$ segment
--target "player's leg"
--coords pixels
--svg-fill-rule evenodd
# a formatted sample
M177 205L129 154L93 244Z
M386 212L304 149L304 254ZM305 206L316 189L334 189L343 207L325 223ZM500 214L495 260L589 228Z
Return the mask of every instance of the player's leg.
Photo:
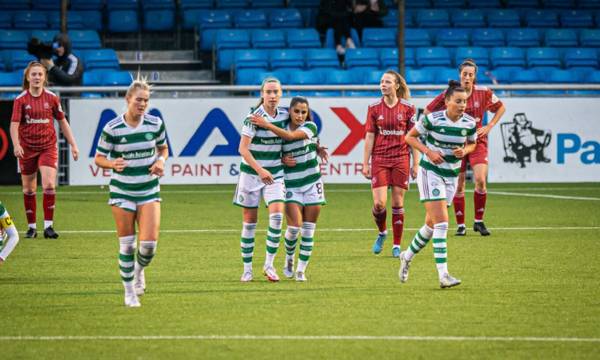
M253 277L252 265L258 212L258 207L260 202L261 192L263 185L258 177L249 175L242 173L239 179L234 197L233 203L238 206L242 207L242 222L243 220L240 243L241 255L243 263L243 273L240 280L244 282L252 281Z
M55 167L45 165L41 165L39 169L40 169L42 183L43 195L44 226L44 237L47 238L55 239L59 237L58 233L56 233L53 227L53 220L56 201L56 175L57 171ZM42 163L42 157L40 157L40 163Z
M306 271L314 246L314 236L316 229L316 225L321 209L322 204L317 204L313 205L308 205L303 208L303 221L301 233L301 240L298 265L296 271L296 281L306 281Z
M3 231L6 235L6 239L3 244L1 241L5 239L0 238L0 264L2 264L12 252L16 246L19 241L19 235L17 230L8 212L7 212L0 203L0 234L1 236Z
M441 287L444 288L452 287L460 284L460 280L454 278L448 273L447 254L447 240L448 222L447 201L444 200L430 202L425 204L426 210L433 224L433 235L432 240L434 257Z
M137 220L139 228L138 235L139 243L134 271L134 288L137 295L143 295L146 288L145 274L144 270L151 262L156 252L160 226L160 218L161 210L159 201L151 201L137 206Z
M406 162L405 164L400 164L400 166L395 166L392 170L391 178L392 192L392 198L391 202L392 210L392 218L393 240L392 257L399 258L404 224L404 208L403 206L405 193L408 188L409 181L410 163Z
M474 196L474 211L475 215L474 222L474 231L478 232L483 236L489 236L490 234L483 221L485 212L487 197L487 178L488 172L487 149L483 144L478 144L475 151L470 156L471 165L473 169L475 185Z
M133 287L136 243L135 240L135 222L136 216L134 203L124 201L111 207L112 213L114 218L120 243L119 250L119 265L120 273L125 292L125 305L129 307L139 307L141 305Z
M274 282L279 281L279 277L276 272L273 263L279 247L281 239L283 216L285 205L285 187L282 181L278 181L265 186L263 190L264 199L268 206L269 214L269 223L266 241L266 253L265 262L263 268L263 273L269 281Z
M292 199L286 199L285 210L286 216L287 228L284 236L286 255L283 273L288 278L292 278L294 275L294 258L297 241L302 223L302 214L303 204L297 202Z
M371 183L373 199L373 206L372 211L373 217L379 232L377 237L372 247L373 254L379 254L382 250L384 242L387 236L386 217L386 210L388 186L391 181L391 169L374 165L372 165L372 176Z
M468 158L462 160L461 166L461 170L458 177L457 188L456 193L452 202L454 209L455 216L456 220L457 228L455 235L460 236L466 236L465 213L465 197L466 175L466 171Z
M24 206L28 224L28 228L25 238L33 238L37 237L36 224L36 204L37 206L36 196L38 163L38 158L39 154L26 150L22 158L19 159L19 163L21 171L22 187L24 198Z

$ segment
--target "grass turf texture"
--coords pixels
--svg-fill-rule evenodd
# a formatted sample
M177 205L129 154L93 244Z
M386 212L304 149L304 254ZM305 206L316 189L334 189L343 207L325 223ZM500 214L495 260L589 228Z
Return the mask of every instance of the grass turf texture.
M140 309L125 309L117 264L118 243L107 201L107 190L96 187L63 187L58 190L55 229L62 235L58 240L37 239L24 239L26 224L19 187L1 187L0 198L12 215L22 235L19 245L0 270L1 358L240 358L501 358L596 358L600 352L600 253L597 249L600 225L600 184L491 184L486 221L493 235L485 238L471 231L472 193L467 194L468 236L454 237L454 221L450 222L448 248L450 273L463 280L461 287L445 290L439 289L430 243L413 261L409 281L402 285L397 278L399 262L391 257L391 232L379 257L370 252L376 233L370 212L372 198L367 185L327 185L327 203L318 224L307 284L285 279L276 284L268 283L261 273L265 250L266 210L261 208L254 259L255 280L247 285L239 282L242 266L239 250L241 211L230 203L235 186L163 186L162 231L155 259L146 272L148 288ZM189 335L318 336L422 336L432 339L295 339L126 339L40 340L38 336L185 336ZM406 216L403 249L423 222L424 211L414 186L405 199ZM494 190L502 192L596 198L592 201L493 194ZM471 337L539 337L550 341L474 339L443 340L444 336ZM282 241L275 265L281 277L284 253ZM568 342L548 338L596 338L591 342ZM38 229L42 228L41 196L38 192ZM10 336L34 336L35 340L13 340ZM568 229L542 229L546 227L572 227Z

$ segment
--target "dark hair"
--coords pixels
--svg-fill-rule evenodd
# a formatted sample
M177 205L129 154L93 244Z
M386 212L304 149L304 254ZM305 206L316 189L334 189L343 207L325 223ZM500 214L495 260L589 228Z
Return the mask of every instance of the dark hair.
M455 92L465 92L466 94L466 90L462 87L460 82L455 80L449 80L447 89L445 92L445 100L449 100Z
M459 66L459 72L462 72L463 68L468 66L470 67L474 67L475 69L475 73L477 73L478 69L478 67L473 59L468 58L464 60L463 61Z
M384 73L385 74L389 74L395 77L396 81L396 82L399 86L396 90L396 94L398 98L408 100L410 97L410 91L406 82L404 78L397 72L393 70L389 70Z
M308 109L308 112L306 121L313 121L311 112L310 107L308 101L305 97L300 96L296 96L291 99L289 108L291 112L291 110L295 105L300 104L306 104Z

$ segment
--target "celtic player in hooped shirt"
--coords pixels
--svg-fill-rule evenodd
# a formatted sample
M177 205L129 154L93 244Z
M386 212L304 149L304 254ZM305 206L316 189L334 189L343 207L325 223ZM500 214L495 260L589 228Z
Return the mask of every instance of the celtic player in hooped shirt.
M426 214L425 223L415 236L410 246L400 254L401 263L399 277L402 282L407 281L409 266L413 258L433 238L433 250L441 288L446 288L458 285L462 282L448 274L446 241L448 226L448 212L447 207L451 205L456 190L457 178L460 171L461 160L475 149L476 136L476 122L472 117L464 113L466 107L467 97L466 89L460 87L460 83L451 80L445 94L445 99L447 110L433 113L428 115L415 125L406 138L407 143L424 154L419 164L417 180L421 201L425 204ZM418 139L423 135L426 139L424 144Z
M19 241L19 235L17 230L8 212L0 201L0 265L4 262L14 249Z

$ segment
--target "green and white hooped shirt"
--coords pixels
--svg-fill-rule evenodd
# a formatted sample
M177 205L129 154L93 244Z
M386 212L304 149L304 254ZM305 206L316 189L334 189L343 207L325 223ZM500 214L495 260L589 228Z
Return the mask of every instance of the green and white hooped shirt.
M114 159L121 157L126 161L126 168L121 172L112 171L111 178L109 185L111 199L123 199L138 202L160 197L160 189L158 177L150 174L150 168L157 158L156 147L166 145L166 131L163 121L159 118L145 113L141 122L135 129L131 127L124 121L124 114L106 124L99 139L97 149L98 154Z
M460 119L454 122L448 118L445 110L432 113L426 116L415 125L418 132L425 137L425 144L431 151L438 151L442 153L445 161L436 165L427 158L427 156L422 156L419 165L425 169L430 170L443 177L457 177L460 171L461 164L461 160L453 155L453 149L457 147L462 147L467 141L472 142L476 142L476 120L472 117L465 113Z
M251 142L249 149L253 157L262 167L270 172L274 179L278 179L283 178L283 168L281 160L282 143L282 139L272 132L268 130L258 127L252 124L250 115L254 114L265 117L271 123L280 128L285 128L289 121L289 117L287 109L280 107L277 108L277 114L273 117L266 113L262 105L249 114L244 121L242 129L242 136L246 136L251 138ZM243 172L248 174L257 175L253 168L248 165L243 158L239 169Z
M306 122L296 129L302 131L307 134L308 138L304 139L283 142L283 156L291 155L296 161L295 167L284 167L284 177L286 189L299 192L304 192L311 186L319 181L321 177L320 169L317 157L317 125L313 122ZM290 130L289 124L287 129Z

